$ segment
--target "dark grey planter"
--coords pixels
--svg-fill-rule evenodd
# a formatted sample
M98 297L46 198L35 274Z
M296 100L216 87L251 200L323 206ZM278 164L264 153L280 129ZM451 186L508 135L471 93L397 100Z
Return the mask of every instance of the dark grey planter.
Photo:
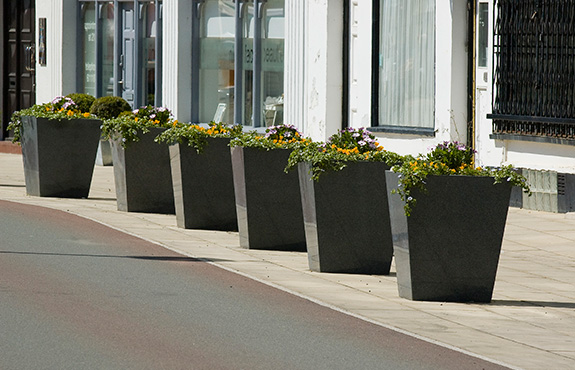
M320 272L370 274L389 274L393 253L393 249L389 217L387 194L385 190L385 172L390 167L381 162L355 162L347 165L343 170L322 174L318 181L312 181L310 173L311 166L308 162L298 164L309 265L311 270Z
M117 209L121 211L169 214L175 214L173 187L172 182L169 149L168 145L156 143L154 139L164 129L152 128L148 134L140 134L140 141L129 143L125 149L121 145L121 139L112 140L112 148L117 204Z
M92 119L51 120L29 116L22 116L22 151L26 188L27 194L35 196L71 198L87 198L89 193L101 131L101 121Z
M493 177L445 176L431 176L426 179L427 194L417 191L412 192L416 202L409 217L404 214L404 203L397 194L389 194L389 206L399 293L401 297L413 300L462 302L491 302L509 203L511 187L507 184L493 184ZM397 188L398 180L397 174L387 171L386 175L388 192Z
M285 174L284 169L291 151L279 149L267 151L255 148L233 147L231 150L232 158L234 186L240 241L242 248L289 251L306 251L305 237L298 175L295 171Z
M191 229L198 229L238 231L237 222L229 139L223 138L208 138L208 144L201 154L185 143L170 146L170 152L176 210L177 225L182 228Z

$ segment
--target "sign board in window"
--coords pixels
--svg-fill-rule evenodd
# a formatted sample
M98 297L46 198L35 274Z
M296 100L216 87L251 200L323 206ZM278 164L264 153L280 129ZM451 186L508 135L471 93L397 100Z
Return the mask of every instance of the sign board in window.
M46 18L39 18L39 28L38 51L38 62L40 66L46 66Z

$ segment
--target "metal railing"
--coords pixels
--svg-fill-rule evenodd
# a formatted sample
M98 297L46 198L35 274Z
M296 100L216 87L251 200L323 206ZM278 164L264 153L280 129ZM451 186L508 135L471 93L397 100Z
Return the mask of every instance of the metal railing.
M493 112L489 117L493 119L493 129L495 133L575 138L575 0L495 0L494 35Z

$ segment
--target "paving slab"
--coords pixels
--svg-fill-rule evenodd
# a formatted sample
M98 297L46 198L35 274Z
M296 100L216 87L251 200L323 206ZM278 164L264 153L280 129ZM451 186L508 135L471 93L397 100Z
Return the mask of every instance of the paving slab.
M394 264L388 276L316 273L309 271L306 253L251 250L240 248L238 233L198 230L185 230L177 227L175 216L124 212L117 211L113 172L113 167L96 166L88 199L63 199L26 196L21 155L0 153L0 199L62 210L87 218L156 243L187 256L204 259L217 266L241 274L368 321L485 358L519 369L575 369L575 213L559 214L510 208L493 299L490 304L465 304L434 302L415 302L398 297Z

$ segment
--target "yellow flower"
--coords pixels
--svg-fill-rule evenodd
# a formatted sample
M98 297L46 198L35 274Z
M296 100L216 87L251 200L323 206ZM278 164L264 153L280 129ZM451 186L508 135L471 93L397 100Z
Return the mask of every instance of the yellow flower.
M50 109L49 107L48 107L46 107L46 111L48 111L49 113Z
M90 113L86 112L82 114L84 115L83 116L86 118L90 117Z
M139 118L137 116L136 118L135 116L134 121L137 122Z
M74 111L68 110L66 114L68 115L66 116L71 116L75 113L72 112Z

